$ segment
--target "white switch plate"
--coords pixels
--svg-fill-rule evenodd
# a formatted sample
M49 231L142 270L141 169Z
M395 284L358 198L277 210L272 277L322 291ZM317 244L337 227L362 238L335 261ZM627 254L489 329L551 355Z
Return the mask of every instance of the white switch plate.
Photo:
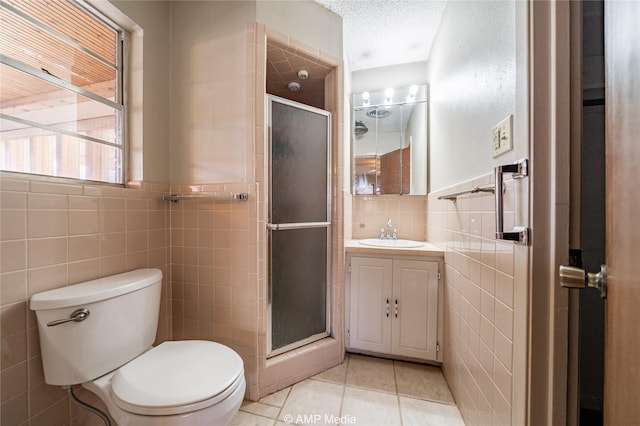
M497 157L513 149L512 136L512 125L513 115L509 115L508 117L492 128L492 148L493 158Z

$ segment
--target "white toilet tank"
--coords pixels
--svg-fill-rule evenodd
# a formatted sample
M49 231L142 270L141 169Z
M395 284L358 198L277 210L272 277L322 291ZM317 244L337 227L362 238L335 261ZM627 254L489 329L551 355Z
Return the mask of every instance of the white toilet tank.
M88 382L122 366L148 349L154 341L157 329L161 291L162 273L159 269L141 269L35 294L31 299L30 307L36 314L46 383L53 385L70 385ZM87 309L88 315L79 314L77 318L86 317L80 321L71 321L50 325L55 321L68 319L76 310Z

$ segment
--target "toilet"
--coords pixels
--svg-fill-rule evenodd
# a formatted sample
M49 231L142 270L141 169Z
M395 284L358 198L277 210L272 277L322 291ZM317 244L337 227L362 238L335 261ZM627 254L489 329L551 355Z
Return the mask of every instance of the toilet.
M79 384L96 394L105 404L112 418L121 426L175 426L226 425L233 419L243 401L246 385L242 359L234 350L215 342L194 340L164 342L153 348L157 327L161 292L162 272L157 269L140 269L36 294L31 298L30 307L36 313L46 383L66 387Z

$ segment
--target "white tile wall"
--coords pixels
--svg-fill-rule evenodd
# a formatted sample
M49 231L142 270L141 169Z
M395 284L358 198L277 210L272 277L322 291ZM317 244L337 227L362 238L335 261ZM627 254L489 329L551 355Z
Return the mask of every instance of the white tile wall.
M513 383L514 270L514 247L512 243L494 241L495 219L494 195L484 193L461 196L456 203L436 199L441 195L491 183L494 176L487 175L429 194L427 217L427 233L429 240L445 249L444 325L445 329L444 361L443 367L447 380L467 425L510 424ZM505 229L512 227L515 207L513 181L507 181L505 196Z

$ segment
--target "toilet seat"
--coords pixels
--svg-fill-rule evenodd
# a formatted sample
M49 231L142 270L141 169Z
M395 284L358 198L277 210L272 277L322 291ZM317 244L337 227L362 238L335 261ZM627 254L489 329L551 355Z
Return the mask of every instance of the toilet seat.
M238 354L229 348L216 342L204 341L175 341L162 343L141 355L115 372L111 382L111 392L114 402L122 409L132 413L144 415L169 415L180 414L202 409L218 403L233 393L244 381L242 360Z

